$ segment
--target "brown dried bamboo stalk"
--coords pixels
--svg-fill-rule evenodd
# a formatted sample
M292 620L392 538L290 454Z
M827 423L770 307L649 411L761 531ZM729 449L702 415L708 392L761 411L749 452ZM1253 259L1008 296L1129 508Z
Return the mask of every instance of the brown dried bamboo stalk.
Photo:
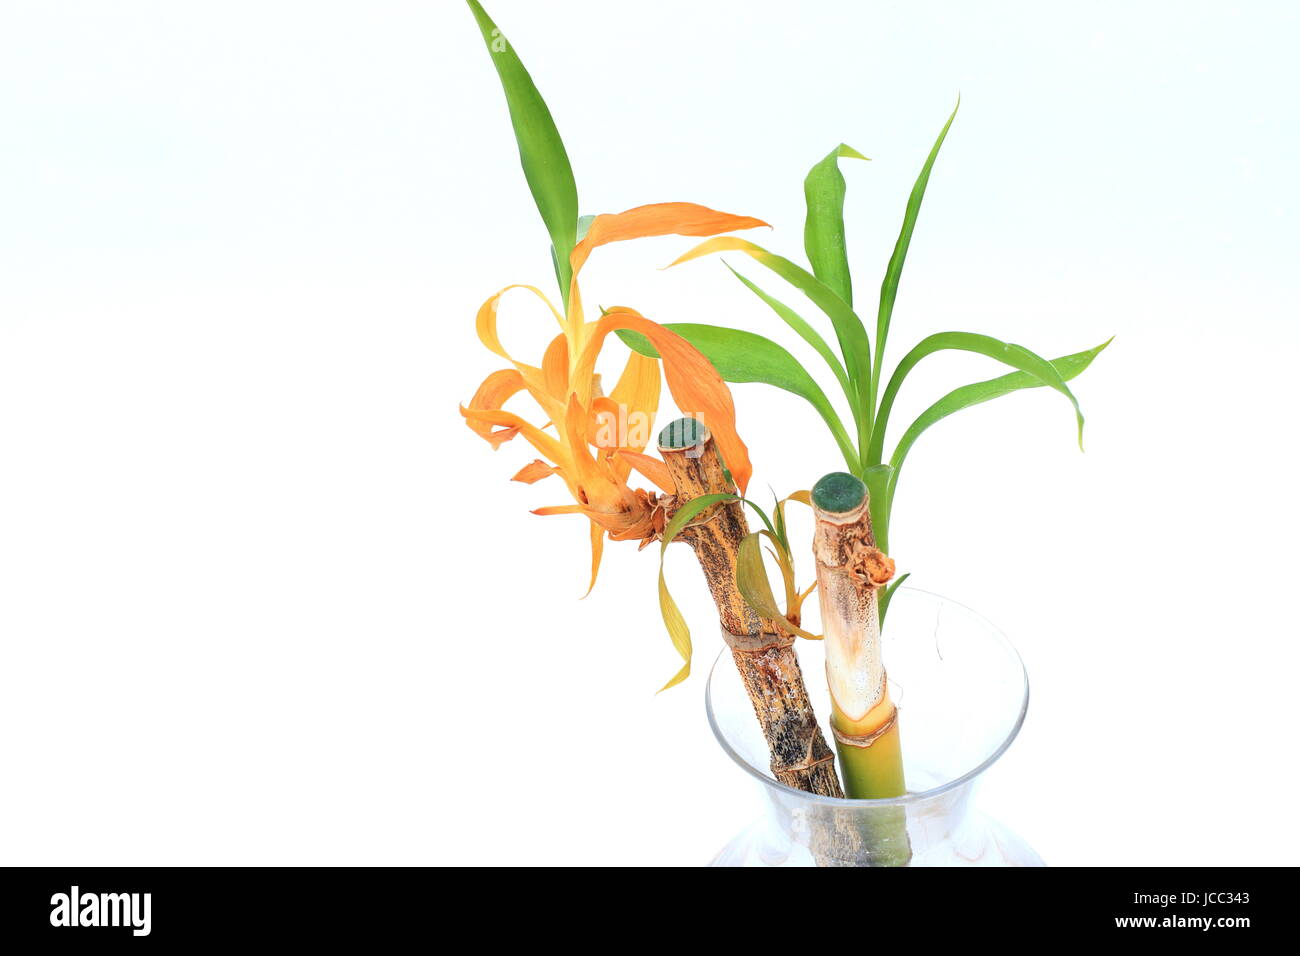
M825 796L843 797L832 752L821 731L811 705L791 637L770 621L761 619L744 600L736 584L737 549L749 532L740 501L713 504L690 522L673 540L684 540L694 549L717 608L721 626L769 747L773 777L787 786ZM736 493L711 436L695 419L682 419L669 425L660 433L659 448L677 489L670 512L699 496L714 493Z

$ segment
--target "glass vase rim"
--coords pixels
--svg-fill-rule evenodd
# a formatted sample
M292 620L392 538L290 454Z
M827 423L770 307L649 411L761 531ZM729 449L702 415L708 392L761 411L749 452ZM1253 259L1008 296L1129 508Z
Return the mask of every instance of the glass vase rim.
M904 585L898 589L927 597L963 610L980 622L1003 648L1010 653L1020 675L1021 699L1016 719L998 746L973 768L949 781L929 789L908 792L898 797L869 799L836 798L799 790L782 783L755 766L732 747L718 723L713 706L713 680L721 661L731 659L729 648L722 648L714 660L706 680L705 709L711 731L724 752L743 770L762 784L815 804L842 807L859 807L864 808L906 805L928 801L963 787L979 777L1001 757L1016 739L1026 718L1030 693L1028 674L1018 650L998 627L982 615L965 605L935 592Z

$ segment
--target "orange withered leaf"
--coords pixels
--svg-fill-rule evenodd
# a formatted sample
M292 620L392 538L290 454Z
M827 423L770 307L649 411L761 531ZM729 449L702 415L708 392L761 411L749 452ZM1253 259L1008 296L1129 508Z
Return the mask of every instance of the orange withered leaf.
M531 484L555 473L555 468L540 460L535 460L519 470L511 479L514 481Z
M664 528L663 508L655 494L628 486L633 468L668 493L673 487L664 465L644 452L650 440L661 391L660 369L680 410L703 419L742 490L750 474L748 454L735 429L735 413L729 390L707 360L683 339L630 309L617 308L594 322L585 322L576 279L593 250L608 243L641 237L669 235L705 236L764 225L761 220L728 214L690 203L661 203L595 217L587 233L568 255L572 276L567 317L561 314L539 288L522 284L506 286L483 303L476 316L476 330L485 347L514 366L491 373L461 412L470 427L496 448L519 435L543 457L521 468L512 478L528 484L556 474L564 481L574 503L535 509L535 515L582 514L591 522L592 578L594 585L606 536L614 540L652 541ZM498 309L505 293L519 288L542 300L562 331L549 344L538 366L518 361L502 345L497 328ZM629 327L647 336L660 352L658 360L632 352L612 392L604 395L595 365L610 330ZM547 421L539 427L502 407L507 400L526 391Z

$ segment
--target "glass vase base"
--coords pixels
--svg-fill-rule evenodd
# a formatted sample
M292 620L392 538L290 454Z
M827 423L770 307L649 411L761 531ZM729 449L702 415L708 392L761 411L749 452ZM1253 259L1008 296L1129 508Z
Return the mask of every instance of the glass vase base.
M721 652L709 677L705 702L710 725L723 751L762 788L767 815L732 839L711 863L717 866L1043 866L1043 861L1017 834L976 809L973 799L978 782L1015 739L1026 715L1030 691L1024 667L1014 648L992 624L969 609L936 595L904 587L893 596L883 640L892 699L897 703L907 794L886 799L842 799L794 790L775 780L769 769L770 751L754 716L754 705L728 651ZM799 649L806 674L821 671L823 648L815 641ZM817 713L831 712L823 681L809 681L809 697Z
M913 856L908 866L915 867L1046 867L1045 863L1029 844L1003 824L977 811L972 811L967 818L965 832L955 834ZM806 843L786 841L781 833L772 834L772 826L767 818L760 818L734 836L709 863L709 867L813 867L819 865Z

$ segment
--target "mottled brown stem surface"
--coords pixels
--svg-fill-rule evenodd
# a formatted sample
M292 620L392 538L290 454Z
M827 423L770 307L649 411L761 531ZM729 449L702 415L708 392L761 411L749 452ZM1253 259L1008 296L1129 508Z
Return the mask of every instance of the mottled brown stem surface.
M744 601L735 581L737 551L748 530L741 501L716 503L692 520L676 537L693 546L718 610L720 623L770 749L772 773L778 781L793 788L831 797L843 797L831 750L822 734L809 699L792 638L780 631L774 623L760 618ZM706 435L703 443L687 448L659 448L675 483L674 509L706 493L735 493L712 438Z

